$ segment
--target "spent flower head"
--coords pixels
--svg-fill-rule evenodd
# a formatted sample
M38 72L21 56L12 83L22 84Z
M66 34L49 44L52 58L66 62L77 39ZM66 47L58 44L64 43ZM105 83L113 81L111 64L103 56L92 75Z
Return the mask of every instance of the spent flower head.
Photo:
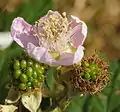
M34 25L31 25L24 21L24 19L19 17L14 19L12 24L11 27L11 33L13 40L15 40L19 45L25 49L29 56L33 57L35 59L41 63L46 63L46 64L58 66L59 65L64 65L66 66L71 65L80 61L82 58L84 54L83 50L84 50L83 46L82 46L86 37L87 33L87 27L85 23L74 16L70 16L68 17L67 18L66 13L60 14L56 11L52 11L50 10L45 16L36 21Z
M106 87L110 79L110 73L108 69L108 63L99 57L99 56L94 55L92 56L87 58L83 58L80 64L76 64L71 66L68 68L67 67L68 71L64 74L69 74L69 76L70 76L68 81L69 81L72 86L72 87L74 91L78 91L83 93L86 94L87 92L91 94L94 94L100 92Z

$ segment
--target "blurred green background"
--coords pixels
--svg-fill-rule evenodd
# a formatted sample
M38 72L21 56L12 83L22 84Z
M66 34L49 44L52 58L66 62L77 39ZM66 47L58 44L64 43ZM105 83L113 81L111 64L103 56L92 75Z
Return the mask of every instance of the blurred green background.
M90 56L95 50L103 52L106 57L110 60L110 64L111 80L109 84L102 92L97 95L92 96L88 95L81 97L83 96L74 96L71 101L71 102L67 108L68 112L120 112L120 63L119 59L120 55L120 18L119 20L120 14L120 2L117 0L99 0L101 1L93 0L40 0L1 0L0 3L0 32L6 31L10 31L10 26L14 18L19 16L24 18L25 20L31 24L34 24L34 21L38 20L41 16L45 15L49 9L57 10L61 12L62 12L66 11L67 13L72 14L78 17L86 22L88 26L88 36L85 43L86 53L84 53L88 56ZM0 103L4 103L4 100L8 92L6 84L10 81L9 74L9 64L13 58L14 58L20 55L23 51L20 47L13 42L9 47L3 50L2 48L0 51ZM0 39L5 37L0 36Z

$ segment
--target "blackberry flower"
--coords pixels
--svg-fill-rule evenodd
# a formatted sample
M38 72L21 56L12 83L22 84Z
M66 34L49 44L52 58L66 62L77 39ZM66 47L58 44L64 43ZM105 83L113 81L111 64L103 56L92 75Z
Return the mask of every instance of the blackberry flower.
M54 66L64 65L66 66L71 65L80 61L82 58L84 54L83 50L84 50L83 46L82 46L86 37L87 33L87 27L85 23L77 18L73 16L67 17L65 12L61 15L56 11L49 11L47 15L41 18L37 21L35 23L33 26L27 23L24 19L19 17L14 19L12 24L11 27L11 33L13 40L17 42L20 46L24 48L30 57L32 57L41 63L45 63Z

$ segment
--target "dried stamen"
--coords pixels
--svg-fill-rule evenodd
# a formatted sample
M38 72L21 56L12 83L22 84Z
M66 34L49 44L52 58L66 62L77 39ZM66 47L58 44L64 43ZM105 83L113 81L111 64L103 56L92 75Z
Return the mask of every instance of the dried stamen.
M72 74L70 79L74 89L84 93L85 95L88 91L90 94L94 94L99 92L104 89L107 85L110 79L109 75L110 73L108 71L108 64L104 61L98 57L94 55L94 56L88 58L84 58L81 63L81 65L76 65L72 67L74 68L70 71Z

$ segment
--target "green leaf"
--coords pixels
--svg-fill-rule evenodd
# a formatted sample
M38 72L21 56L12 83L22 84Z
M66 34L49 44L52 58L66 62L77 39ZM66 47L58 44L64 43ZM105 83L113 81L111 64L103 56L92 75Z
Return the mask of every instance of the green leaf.
M110 72L114 73L117 68L118 68L118 62L116 61L111 61L110 63L110 67L109 68Z
M47 72L46 82L48 87L50 87L48 88L52 90L53 88L54 83L55 79L54 80L54 75L56 72L56 67L50 67Z
M107 99L106 101L107 97L105 96L100 94L99 96L97 95L98 96L93 96L89 105L89 107L88 107L90 112L106 112L107 110Z
M15 90L15 87L12 86L9 91L8 94L7 98L5 99L5 103L8 104L13 104L18 102L21 96L20 92Z
M82 112L82 110L84 103L85 97L80 96L82 95L76 95L78 96L74 96L71 101L71 102L68 107L67 110L67 112Z
M111 112L120 105L120 94L112 94L111 99L109 103L108 110L108 112Z
M2 103L4 99L7 94L7 89L5 87L6 82L7 84L8 76L8 65L7 60L8 62L6 51L4 50L5 51L0 51L0 103Z
M119 99L119 95L116 94L117 89L120 90L117 88L117 85L119 84L119 81L118 80L119 77L118 77L120 72L120 69L119 69L120 68L120 62L118 60L117 65L115 70L114 69L112 69L111 87L110 88L111 88L111 91L108 94L107 96L109 97L107 98L107 110L110 110L111 111L112 109L116 108L116 106L115 105L111 105L113 101L115 103L115 101L116 101L116 104L118 106L119 105L119 101L117 101ZM115 67L115 64L113 68ZM115 71L113 72L113 70ZM114 101L114 100L116 100ZM111 108L113 108L111 109ZM116 94L116 95L115 94ZM117 97L118 97L118 98Z
M62 112L60 108L56 108L52 111L50 112Z

